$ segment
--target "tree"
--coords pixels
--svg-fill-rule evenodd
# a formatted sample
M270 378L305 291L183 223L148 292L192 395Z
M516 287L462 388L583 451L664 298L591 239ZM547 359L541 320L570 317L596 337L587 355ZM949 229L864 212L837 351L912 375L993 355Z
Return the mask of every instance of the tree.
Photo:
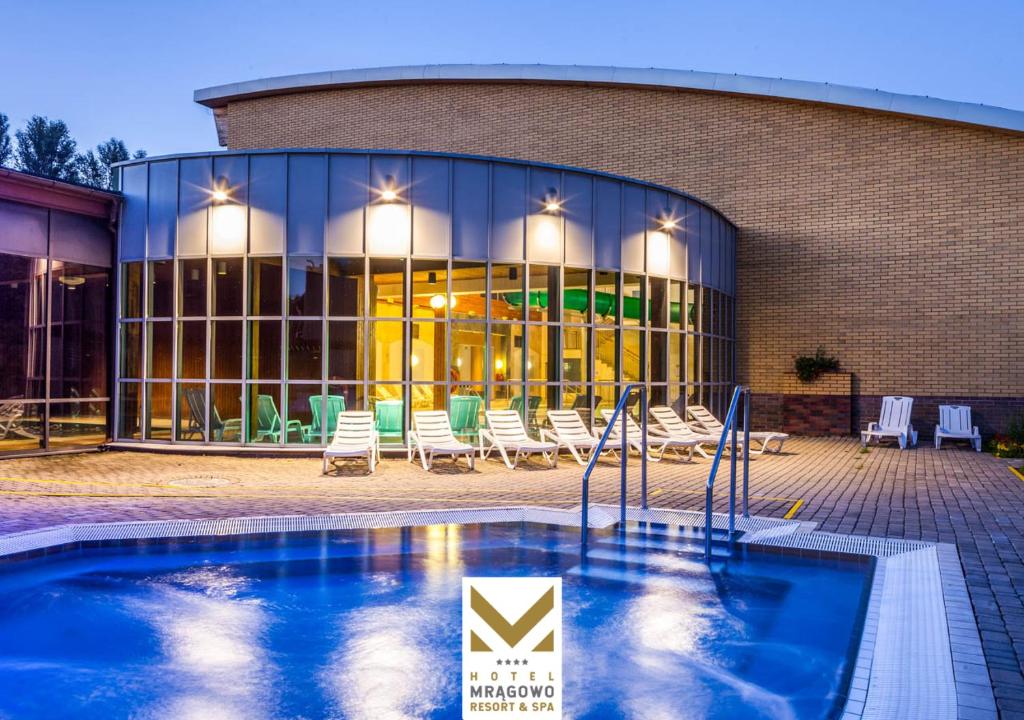
M79 154L76 159L76 168L79 182L98 188L109 188L109 169L97 156L93 150L89 150L85 153Z
M0 166L7 166L11 159L13 153L11 141L9 133L9 124L8 117L5 113L0 113Z
M82 176L82 182L101 188L113 189L113 171L112 166L116 163L123 162L133 158L137 159L146 157L146 151L141 149L130 155L125 143L118 138L112 137L97 146L95 154L91 150L79 156L79 171ZM93 162L97 166L93 172ZM85 172L87 167L90 173Z
M76 143L71 136L65 123L60 120L50 121L47 117L33 116L22 130L16 131L17 148L16 156L18 168L24 171L62 180L75 181L77 177Z

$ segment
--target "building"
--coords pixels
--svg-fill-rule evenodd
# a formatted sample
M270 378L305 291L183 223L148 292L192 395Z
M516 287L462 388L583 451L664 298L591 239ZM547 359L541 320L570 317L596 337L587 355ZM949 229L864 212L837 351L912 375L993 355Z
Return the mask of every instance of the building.
M412 409L444 407L471 438L483 407L516 407L535 428L551 407L574 407L591 416L612 404L626 383L645 382L658 403L702 402L721 412L734 382L753 387L755 423L798 433L847 434L876 416L883 394L912 395L916 427L928 438L941 402L970 403L983 433L990 434L1024 413L1024 373L1021 368L1024 195L1024 112L824 84L667 70L504 65L379 68L274 78L198 90L194 99L212 110L223 152L129 161L120 167L122 195L111 334L106 345L114 375L111 437L118 445L309 450L323 442L340 407L373 409L386 442L401 447ZM842 369L808 384L795 379L794 359L820 349L838 358ZM21 379L3 393L44 414L54 396L28 398Z

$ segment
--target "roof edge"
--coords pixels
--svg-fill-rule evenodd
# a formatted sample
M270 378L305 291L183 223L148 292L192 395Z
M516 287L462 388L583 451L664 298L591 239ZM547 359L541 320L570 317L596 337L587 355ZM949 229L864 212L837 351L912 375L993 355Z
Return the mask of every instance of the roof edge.
M268 96L348 87L439 82L542 83L658 88L753 96L832 105L991 128L1006 131L1024 133L1024 112L1000 107L818 82L685 70L572 65L477 64L440 64L339 70L273 77L197 89L193 101L210 108L222 108L232 101Z

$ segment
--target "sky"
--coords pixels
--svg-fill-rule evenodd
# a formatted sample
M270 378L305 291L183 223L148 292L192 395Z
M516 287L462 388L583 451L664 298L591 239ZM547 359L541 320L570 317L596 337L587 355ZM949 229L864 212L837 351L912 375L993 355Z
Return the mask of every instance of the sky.
M815 0L542 1L344 0L157 1L0 0L0 107L16 130L35 114L64 119L82 149L114 135L153 155L218 149L211 112L191 100L196 88L264 77L349 68L447 63L531 63L659 67L829 82L1024 110L1024 86L1019 75L1024 63L1024 0Z

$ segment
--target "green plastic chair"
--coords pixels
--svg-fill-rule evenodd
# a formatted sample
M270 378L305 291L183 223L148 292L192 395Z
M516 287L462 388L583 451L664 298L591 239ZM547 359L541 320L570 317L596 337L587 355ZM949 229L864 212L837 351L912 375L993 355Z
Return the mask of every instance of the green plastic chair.
M480 410L482 403L482 398L475 395L452 395L450 399L450 418L453 434L458 438L468 438L471 444L476 443L479 437L480 423Z
M347 410L345 396L328 395L326 405L327 430L329 434L333 434L336 427L338 414ZM314 395L309 397L309 402L312 414L312 424L309 433L312 438L318 440L322 433L321 401L323 396L319 395Z
M530 395L528 401L528 411L525 419L529 428L537 428L536 417L542 398L541 396L534 395ZM522 396L516 396L510 399L510 409L516 412L523 418L523 400Z
M257 428L255 441L260 442L269 438L271 442L277 443L281 441L281 417L271 396L262 394L257 396ZM299 420L288 420L287 427L288 436L294 431L298 432L303 442L307 442L309 426L303 426Z
M391 438L397 438L401 443L404 439L403 427L404 405L404 400L377 400L374 408L375 416L375 425L380 439Z

